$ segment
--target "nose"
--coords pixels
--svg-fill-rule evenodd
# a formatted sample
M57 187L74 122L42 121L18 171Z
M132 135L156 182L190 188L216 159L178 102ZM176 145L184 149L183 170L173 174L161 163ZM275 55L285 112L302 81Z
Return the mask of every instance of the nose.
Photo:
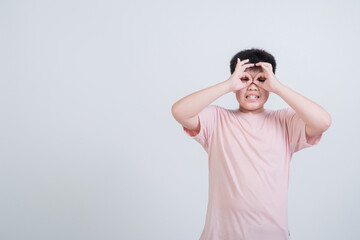
M249 85L248 90L258 90L258 89L257 85L253 82Z

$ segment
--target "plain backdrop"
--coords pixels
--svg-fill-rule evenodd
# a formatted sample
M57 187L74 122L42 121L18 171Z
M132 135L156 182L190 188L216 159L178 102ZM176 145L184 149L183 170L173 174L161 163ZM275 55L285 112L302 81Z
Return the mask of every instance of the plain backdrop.
M207 154L200 144L186 135L171 114L172 104L188 94L224 81L230 76L229 63L232 56L240 50L253 47L265 49L274 55L278 63L277 76L280 82L324 107L332 116L333 122L318 145L298 152L292 157L289 191L289 226L292 240L317 240L360 239L360 186L359 107L360 1L212 1L208 0L158 1L93 1L68 0L62 1L2 1L0 3L0 239L13 240L104 240L121 239L190 240L199 238L205 223L208 195L208 175ZM212 103L230 109L238 108L234 93L229 93ZM289 106L278 96L272 93L264 108L279 109Z

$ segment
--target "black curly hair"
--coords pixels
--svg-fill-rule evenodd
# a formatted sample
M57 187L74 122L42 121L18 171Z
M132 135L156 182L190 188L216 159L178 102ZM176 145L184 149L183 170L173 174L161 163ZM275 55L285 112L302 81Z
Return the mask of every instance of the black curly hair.
M230 69L231 75L234 71L237 63L237 58L239 58L242 62L242 60L249 59L249 63L267 62L271 64L274 73L275 75L276 67L276 62L274 56L262 49L252 48L250 49L246 49L241 51L234 55L230 62Z

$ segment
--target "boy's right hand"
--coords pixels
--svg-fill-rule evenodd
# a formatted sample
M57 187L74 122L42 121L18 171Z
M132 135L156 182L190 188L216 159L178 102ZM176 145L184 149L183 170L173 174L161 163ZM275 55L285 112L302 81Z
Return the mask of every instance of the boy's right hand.
M229 91L233 91L234 93L239 90L250 85L252 81L252 76L244 71L248 68L256 65L252 63L245 64L250 60L248 59L242 61L241 62L239 58L237 58L237 63L234 71L227 81L229 85Z

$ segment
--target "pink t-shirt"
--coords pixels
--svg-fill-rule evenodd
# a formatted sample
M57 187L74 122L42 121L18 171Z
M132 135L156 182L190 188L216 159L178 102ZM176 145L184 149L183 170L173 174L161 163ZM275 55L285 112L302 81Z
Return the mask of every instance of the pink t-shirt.
M273 110L266 109L261 113L256 114L250 113L244 113L238 110L231 110L215 105L209 105L199 113L200 131L197 135L192 131L183 127L184 132L200 143L208 153L209 175L209 197L205 225L200 240L289 240L287 212L287 199L290 162L293 153L307 147L315 145L320 141L322 134L310 138L306 138L305 123L292 108Z

